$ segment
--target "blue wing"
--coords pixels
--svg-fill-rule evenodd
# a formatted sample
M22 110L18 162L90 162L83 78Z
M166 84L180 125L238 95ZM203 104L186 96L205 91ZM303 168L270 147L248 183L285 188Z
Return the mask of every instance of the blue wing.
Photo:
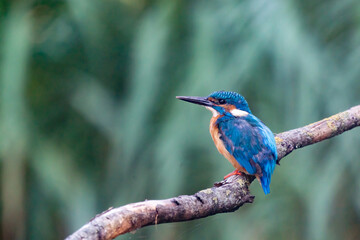
M245 168L248 173L259 176L265 193L270 191L269 187L272 173L275 167L277 155L275 139L273 133L257 118L251 114L246 115L248 116L240 117L229 117L225 116L218 119L217 123L219 128L220 137L229 153L233 155L240 165Z

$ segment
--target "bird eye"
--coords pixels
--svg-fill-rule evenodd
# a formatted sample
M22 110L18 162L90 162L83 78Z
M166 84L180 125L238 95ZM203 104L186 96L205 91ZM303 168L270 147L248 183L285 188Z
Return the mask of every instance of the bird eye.
M218 100L220 104L225 104L226 101L224 99L220 99Z

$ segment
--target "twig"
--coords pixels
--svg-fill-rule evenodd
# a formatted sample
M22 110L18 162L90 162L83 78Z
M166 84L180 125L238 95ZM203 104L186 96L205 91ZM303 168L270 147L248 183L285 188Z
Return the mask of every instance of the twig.
M184 221L207 217L218 213L231 212L235 211L245 203L253 203L254 197L250 193L248 188L254 178L249 176L241 175L243 176L233 176L221 182L214 185L214 187L202 190L193 195L185 195L163 200L152 200L129 204L118 208L110 209L96 216L88 223L67 238L67 240L84 239L112 239L122 234L130 232L145 226L157 224ZM296 149L322 141L333 137L360 125L360 104L348 110L334 115L330 117L303 127L284 132L276 135L277 148L278 154L278 161Z

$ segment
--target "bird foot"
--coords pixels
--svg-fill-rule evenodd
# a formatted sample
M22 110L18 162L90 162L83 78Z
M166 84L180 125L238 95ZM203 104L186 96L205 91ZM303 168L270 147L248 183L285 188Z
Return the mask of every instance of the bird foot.
M242 175L242 173L238 170L234 170L234 171L230 173L225 176L224 175L224 180L230 177L230 176L237 175Z

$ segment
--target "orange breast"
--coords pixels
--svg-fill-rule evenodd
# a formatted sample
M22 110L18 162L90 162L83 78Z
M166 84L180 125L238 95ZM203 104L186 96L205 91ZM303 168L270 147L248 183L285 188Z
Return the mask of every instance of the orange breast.
M216 120L222 115L217 115L219 116L213 117L211 118L210 125L210 133L215 144L215 145L220 153L238 170L242 172L247 173L247 172L236 160L226 149L225 145L224 144L220 138L220 135L218 127L216 123Z

